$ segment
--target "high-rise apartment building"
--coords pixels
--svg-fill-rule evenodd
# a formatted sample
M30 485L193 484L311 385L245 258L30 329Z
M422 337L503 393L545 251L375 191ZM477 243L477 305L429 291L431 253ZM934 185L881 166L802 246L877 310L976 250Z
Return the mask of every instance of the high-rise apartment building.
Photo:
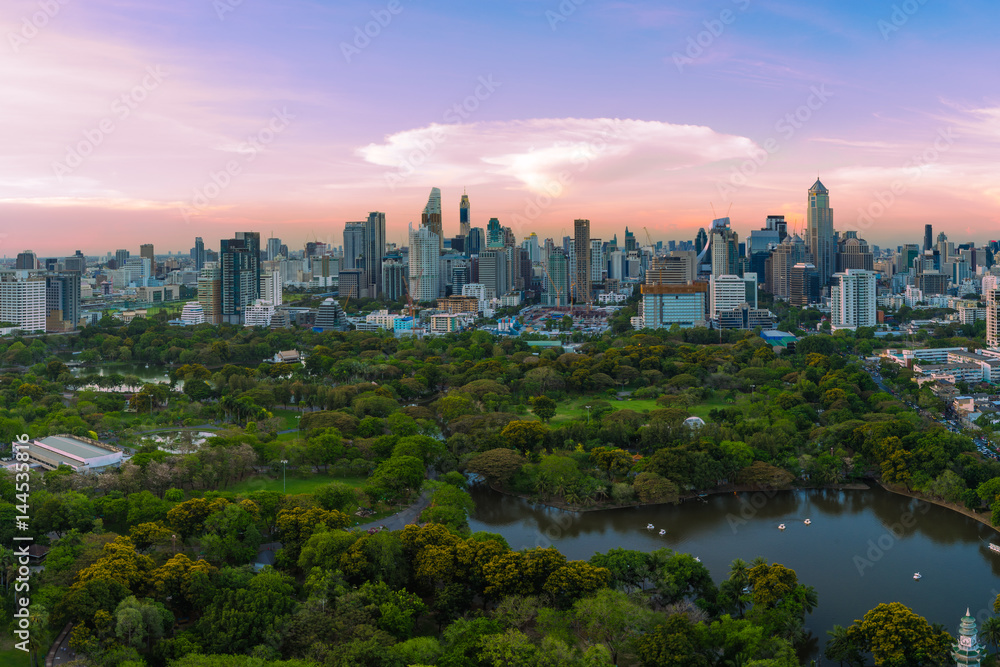
M807 211L807 233L806 246L814 264L818 269L822 286L829 284L836 268L835 260L836 240L833 225L833 211L830 207L829 191L818 178L808 192Z
M443 251L444 245L444 241L442 221L441 193L440 189L435 187L431 191L428 202L423 211L420 225L428 227L431 232L437 236L439 243L439 253Z
M197 296L203 312L206 323L214 325L222 324L222 285L221 270L215 263L206 263L198 277L197 286L198 292Z
M492 249L481 252L479 256L479 283L485 285L488 295L499 298L506 294L510 287L510 274L508 270L509 266L507 254L503 249Z
M765 289L776 297L786 299L790 298L792 268L797 264L807 262L807 254L805 242L796 234L785 238L772 252L765 264Z
M834 274L835 283L831 288L831 325L834 330L843 329L855 330L859 327L874 327L877 323L876 276L873 272L849 268L846 272Z
M348 270L364 268L366 224L365 222L349 222L345 224L343 236L343 245L344 249L343 262L343 268Z
M923 250L928 251L932 249L932 245L933 233L931 224L926 224L924 232L924 239Z
M260 280L261 284L260 289L260 299L276 307L282 305L283 299L283 285L280 273L276 272L269 272L261 275Z
M434 302L440 295L440 264L439 260L440 252L440 239L431 229L422 225L415 231L411 223L409 230L409 293L414 302Z
M116 249L115 256L116 264L119 269L124 267L126 263L130 256L130 252L125 249Z
M738 235L730 228L731 222L729 217L713 220L710 234L711 262L711 272L712 276L733 275L739 275L739 244Z
M591 258L590 235L590 220L578 219L574 221L573 256L575 260L574 291L577 303L588 303L592 302L591 289L591 273L590 268Z
M986 318L987 328L986 332L987 346L994 349L1000 348L1000 288L984 289L983 297L986 303Z
M254 304L260 297L260 234L256 232L237 232L234 239L221 240L220 261L222 288L222 318L224 323L242 325L243 312L246 307Z
M155 263L154 244L142 244L140 247L140 257L149 259L151 263Z
M25 332L44 332L46 328L46 279L40 275L30 273L26 270L0 272L0 321L10 323Z
M591 239L590 246L590 282L593 284L602 284L606 277L607 269L602 240L600 239Z
M44 275L46 290L46 305L47 331L61 331L75 329L80 318L81 284L81 274L76 272L53 273Z
M793 306L804 307L819 302L821 293L819 275L814 264L802 262L796 264L792 267L790 284L789 301Z
M471 227L471 206L469 198L467 194L463 193L460 204L460 229L459 233L461 236L468 237Z

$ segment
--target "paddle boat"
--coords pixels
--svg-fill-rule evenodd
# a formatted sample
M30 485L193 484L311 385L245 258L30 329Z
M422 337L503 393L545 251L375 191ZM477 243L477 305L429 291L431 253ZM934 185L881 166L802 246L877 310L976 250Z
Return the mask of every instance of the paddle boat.
M661 536L663 536L666 534L666 530L665 529L661 529L659 532L660 537Z
M778 529L783 531L784 529L785 531L786 527L784 523L783 523L778 526Z
M914 573L913 578L915 580L919 580L923 577L922 576L919 572L915 572L917 573Z
M808 518L804 520L804 524L807 525L811 525L811 519L808 519Z

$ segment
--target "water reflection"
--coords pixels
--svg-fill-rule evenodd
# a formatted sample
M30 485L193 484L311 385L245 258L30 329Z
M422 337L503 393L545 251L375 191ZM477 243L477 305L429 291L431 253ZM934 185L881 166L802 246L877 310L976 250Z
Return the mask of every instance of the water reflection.
M758 555L796 570L801 581L817 588L820 606L806 621L814 636L810 656L815 657L826 641L826 631L836 624L847 626L881 602L900 601L927 618L952 630L967 608L988 610L996 593L986 603L986 593L1000 587L1000 553L991 553L984 541L1000 539L992 528L948 509L874 488L868 491L826 490L749 494L721 494L676 506L655 506L574 513L536 505L480 487L472 490L477 510L471 528L501 533L514 549L554 545L571 559L583 559L615 547L650 551L665 547L699 556L718 583L727 576L729 565L736 557L749 561ZM911 575L919 570L924 578L916 583Z

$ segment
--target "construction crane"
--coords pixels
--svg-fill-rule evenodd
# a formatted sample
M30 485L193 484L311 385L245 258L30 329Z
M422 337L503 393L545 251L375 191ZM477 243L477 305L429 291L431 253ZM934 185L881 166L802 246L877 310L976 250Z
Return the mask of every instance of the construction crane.
M653 242L650 234L648 228L644 226L643 229L645 233L647 240L648 243L651 248L655 246Z

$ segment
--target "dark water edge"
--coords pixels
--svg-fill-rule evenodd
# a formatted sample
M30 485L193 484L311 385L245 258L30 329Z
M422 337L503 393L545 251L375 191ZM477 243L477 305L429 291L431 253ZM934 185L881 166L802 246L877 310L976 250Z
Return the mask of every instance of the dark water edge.
M836 624L846 627L881 602L900 602L954 634L967 607L980 624L992 614L992 602L1000 591L1000 557L985 546L991 539L1000 542L994 529L946 508L886 491L878 486L866 491L829 489L719 495L708 496L703 502L579 512L560 510L502 494L481 485L471 490L477 508L470 522L472 530L502 534L514 549L555 546L570 559L587 559L595 553L618 547L648 552L665 547L699 556L718 583L727 577L730 563L738 557L748 561L759 556L795 569L801 582L816 587L820 605L805 621L813 636L804 657L817 657L826 641L826 632ZM913 573L919 571L923 578L914 582ZM655 531L645 530L648 523L655 525Z

